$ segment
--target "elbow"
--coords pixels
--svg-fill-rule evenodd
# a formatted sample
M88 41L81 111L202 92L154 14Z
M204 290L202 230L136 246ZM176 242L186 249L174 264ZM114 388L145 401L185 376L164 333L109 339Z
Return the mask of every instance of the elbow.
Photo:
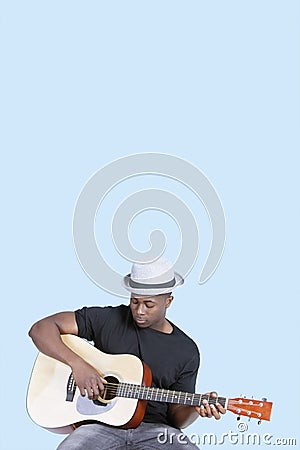
M47 325L47 319L43 318L45 319L42 319L33 324L28 332L29 337L35 342L36 339L42 334L44 330Z
M28 332L28 336L32 339L34 340L35 337L38 333L39 326L39 322L35 322L37 323L33 324Z

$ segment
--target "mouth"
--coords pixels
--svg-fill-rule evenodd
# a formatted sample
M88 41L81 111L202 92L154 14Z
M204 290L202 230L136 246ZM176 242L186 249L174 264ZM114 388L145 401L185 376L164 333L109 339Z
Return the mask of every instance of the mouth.
M145 319L139 318L136 317L135 320L137 324L145 324L147 321Z

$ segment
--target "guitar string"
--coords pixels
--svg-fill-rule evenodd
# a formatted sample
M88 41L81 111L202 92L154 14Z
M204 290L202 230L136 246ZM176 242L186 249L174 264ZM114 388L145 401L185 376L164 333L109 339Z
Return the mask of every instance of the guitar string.
M156 388L151 386L144 386L125 383L107 383L104 385L106 393L117 394L117 393L122 394L122 393L128 396L129 393L145 394L147 395L152 394L157 398L158 395L163 395L169 397L177 398L181 400L189 401L188 397L194 397L191 401L202 401L207 399L211 405L217 402L222 402L227 400L223 397L212 397L208 394L203 394L189 393L178 391L171 391L160 388ZM133 389L139 392L132 392Z
M167 391L163 389L159 388L155 388L150 386L144 386L125 383L108 383L104 385L105 389L105 392L109 394L125 394L125 397L130 395L128 394L148 395L150 394L155 395L156 401L159 394L161 397L164 395L168 397L175 397L187 403L189 399L189 395L193 397L192 402L201 403L204 399L208 400L209 404L215 404L217 401L221 403L227 399L223 397L212 397L208 394L196 394L188 393L177 391ZM258 403L264 403L259 401L251 400L247 401L257 402L257 404L253 403L252 405L247 404L244 400L241 404L238 400L231 400L231 405L246 406L251 406L253 407L258 406ZM248 411L242 408L241 407L241 411L248 412ZM136 390L137 392L132 391L132 389Z
M126 391L135 389L135 390L153 394L161 394L169 396L185 397L190 396L198 397L202 397L202 400L207 399L213 403L217 400L222 401L227 399L224 397L212 397L208 394L201 394L166 390L162 388L157 388L150 386L145 386L126 383L107 383L103 385L107 393L116 393L123 390L125 394ZM254 402L250 406L259 406L260 403L264 404L265 402L257 400L247 399L241 399L242 403L238 400L231 399L231 405L247 405L246 400Z
M172 391L161 388L157 388L152 386L148 386L138 385L127 383L113 383L109 382L104 384L104 388L108 388L106 387L117 390L120 388L126 389L134 389L132 388L138 389L145 390L149 389L157 391L167 391L164 393L167 393L171 395L173 395L173 393L184 395L194 395L206 397L210 397L210 394L199 394L186 392L176 391ZM210 398L215 399L216 397L212 397ZM224 398L222 397L217 397L219 398Z
M119 384L115 383L106 383L105 385L104 383L104 387L107 391L109 388L110 392L116 391L115 392L122 389L125 390L135 389L144 391L149 390L154 391L154 393L162 391L166 396L166 394L171 395L185 395L183 396L190 395L205 396L209 397L209 395L207 394L203 394L187 393L179 391L171 391L160 388L156 388L151 386L146 386L130 384L123 383ZM216 397L211 397L214 398Z
M178 398L187 402L187 396L189 395L194 396L192 403L196 400L197 402L200 401L200 403L205 399L209 400L209 404L214 404L217 400L222 403L222 401L226 401L226 398L222 397L212 397L208 394L196 394L186 393L178 391L172 391L164 392L164 389L156 388L149 386L144 386L131 384L121 383L120 384L114 383L106 383L105 388L106 393L117 394L119 387L123 388L124 393L127 397L126 389L130 389L135 388L144 391L144 393L149 394L147 391L151 390L153 394L164 394L173 397L176 393ZM243 402L241 403L236 400L232 400L230 405L237 405L241 407L240 414L248 415L249 410L243 408L243 406L250 406L254 407L259 405L255 404L250 405ZM259 414L255 411L252 411L250 416L254 417L252 416ZM256 400L257 403L264 403ZM251 401L256 401L254 400L248 400ZM157 395L156 396L157 401ZM263 412L263 410L260 411Z
M132 391L133 388L143 392L135 392L138 394L144 394L148 395L151 394L155 394L155 400L160 395L167 395L167 397L175 397L187 403L188 403L188 396L192 396L192 403L196 402L201 404L204 399L208 400L209 404L215 404L217 401L221 403L225 402L227 398L221 397L212 397L208 394L197 394L187 393L179 391L171 391L153 387L151 386L144 386L125 383L106 383L104 387L105 389L105 393L112 394L123 394L128 397L129 393L134 394L134 392L127 392L129 388ZM237 405L241 409L240 413L245 415L249 413L245 406L250 406L254 407L259 405L254 403L251 405L247 404L243 399L241 404L238 400L231 400L231 406ZM259 413L252 411L250 417L256 415ZM246 400L259 403L264 403L257 400Z

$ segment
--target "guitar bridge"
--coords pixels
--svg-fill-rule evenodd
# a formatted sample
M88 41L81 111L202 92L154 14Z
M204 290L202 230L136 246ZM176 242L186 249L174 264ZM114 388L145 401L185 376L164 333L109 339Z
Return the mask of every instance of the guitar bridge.
M66 400L67 401L71 402L73 401L76 389L76 383L72 373L71 373L68 379L66 391L67 391Z

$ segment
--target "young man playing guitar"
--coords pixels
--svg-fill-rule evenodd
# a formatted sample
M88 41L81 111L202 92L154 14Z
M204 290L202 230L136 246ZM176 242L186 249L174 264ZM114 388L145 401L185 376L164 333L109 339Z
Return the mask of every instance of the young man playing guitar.
M67 346L61 339L61 335L68 334L75 335L94 342L95 347L108 354L129 354L136 355L150 367L153 379L152 386L163 389L194 393L199 361L199 354L196 344L184 333L166 318L166 312L173 299L171 292L184 282L182 277L173 270L171 263L163 258L146 264L133 264L131 273L124 278L123 285L131 294L129 306L123 305L115 307L86 307L74 312L61 312L45 318L34 324L29 333L35 344L41 352L70 366L76 384L82 396L86 396L92 401L97 401L104 391L107 382L96 369ZM90 423L79 426L59 445L58 450L94 450L131 447L142 450L158 448L162 445L157 438L162 433L170 438L165 439L164 448L181 449L184 443L186 449L198 448L186 438L183 443L181 429L195 421L198 416L219 418L225 411L221 404L209 405L205 399L200 407L149 401L143 420L137 428L123 429L100 423ZM212 397L218 395L211 392Z

